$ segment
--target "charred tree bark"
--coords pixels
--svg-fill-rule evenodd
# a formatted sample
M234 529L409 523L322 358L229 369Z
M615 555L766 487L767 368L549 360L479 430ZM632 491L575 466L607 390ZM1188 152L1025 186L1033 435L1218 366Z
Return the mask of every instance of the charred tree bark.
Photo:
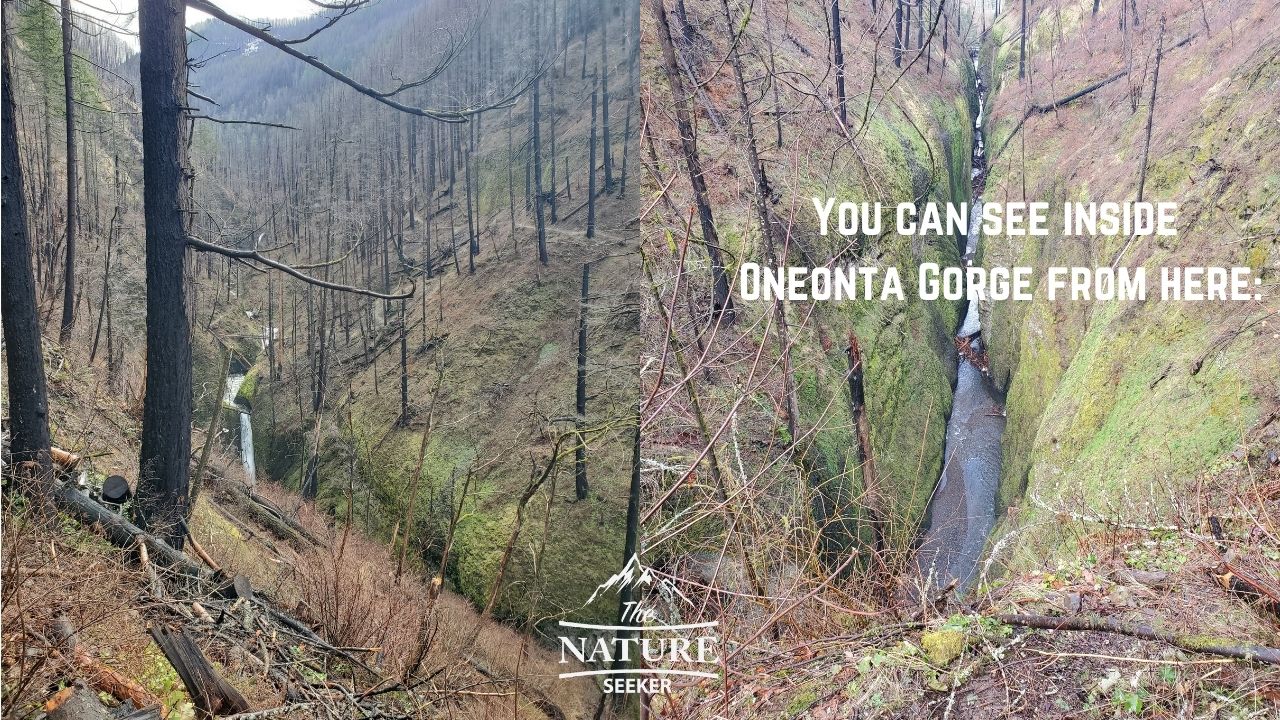
M604 192L612 193L614 185L609 110L609 94L608 83L609 67L607 29L609 9L612 4L602 0L599 4L600 11L601 61L600 75L601 79L601 105L602 155L604 179Z
M896 0L894 11L895 35L893 47L893 58L895 68L901 68L902 62L902 44L901 40L902 34L902 12L903 0Z
M400 312L400 400L401 412L398 424L402 427L408 426L410 419L409 394L409 381L407 361L408 357L408 323L407 300L402 300ZM425 325L425 315L423 321Z
M634 101L628 101L624 124L624 132L622 140L623 153L621 169L619 181L618 197L621 198L625 196L625 191L628 172L628 162L630 154L628 150L628 143L631 124L632 110Z
M623 567L627 567L632 557L638 554L639 512L641 489L641 419L637 408L632 439L632 462L627 507L627 517L624 535ZM634 589L631 583L624 583L619 592L618 625L625 625L624 618L629 605L634 602ZM618 630L616 635L621 641L633 636L634 630ZM620 658L615 660L614 667L621 667L624 661Z
M469 274L475 274L475 262L479 249L472 199L472 175L471 171L472 157L471 153L468 149L464 158L464 191L466 195L466 206L468 237L468 260Z
M839 4L839 0L831 0L831 14L833 54L835 66L835 77L838 109L841 126L847 126L847 110L845 76L845 64L842 44L841 25L841 18Z
M65 112L67 176L66 180L67 214L66 226L63 304L59 340L64 345L68 342L74 322L75 288L75 257L78 214L77 193L77 169L73 74L72 31L70 0L61 0L61 27Z
M588 213L585 233L587 238L593 238L595 234L596 217L595 219L596 179L597 115L598 94L593 82L591 101L592 114L589 145L588 172L588 192L587 205Z
M197 711L210 717L248 712L250 708L245 698L217 672L196 643L184 629L173 630L161 624L151 628L150 633L182 680Z
M1021 0L1021 7L1020 33L1019 42L1019 80L1025 79L1026 43L1027 21L1027 0Z
M713 318L732 323L735 315L729 282L714 223L705 179L698 151L691 117L686 102L687 97L672 39L670 26L663 0L650 0L658 28L657 32L663 60L663 67L672 95L672 102L685 160L700 220L704 243L710 256L713 286L712 309Z
M191 347L185 281L185 253L192 173L185 158L191 130L187 107L187 51L182 0L146 0L139 5L140 70L143 130L144 213L146 232L147 324L147 367L136 509L140 525L181 550L184 536L179 523L187 514L192 406Z
M549 258L547 249L544 210L544 201L542 177L542 171L541 142L539 129L540 123L540 79L535 79L533 85L532 108L532 128L534 195L535 220L537 236L538 258L540 263L544 266L548 264ZM539 32L535 30L535 37Z
M2 142L2 205L3 223L0 271L0 316L3 326L8 377L10 426L10 447L14 463L34 463L34 476L44 483L51 482L50 442L45 378L39 321L36 304L36 287L31 265L32 257L23 174L19 156L8 31L6 26L2 60L2 98L0 102ZM47 492L48 486L43 484L40 491Z
M575 490L577 501L585 500L589 492L589 488L586 465L586 447L583 429L585 423L587 396L586 392L587 370L587 317L590 275L590 263L584 263L582 267L582 276L577 338L577 359L575 405L575 423L578 437L575 449Z

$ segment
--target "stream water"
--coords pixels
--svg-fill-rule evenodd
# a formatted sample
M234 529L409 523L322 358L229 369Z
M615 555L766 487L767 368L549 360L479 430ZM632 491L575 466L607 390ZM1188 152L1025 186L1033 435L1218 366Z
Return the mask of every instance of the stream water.
M951 413L946 430L943 471L930 503L928 525L916 558L917 569L929 588L942 589L954 581L959 592L967 589L976 578L988 537L994 525L998 509L996 503L1002 463L1001 440L1005 427L1003 398L987 374L960 355ZM967 266L973 263L979 247L982 198L986 176L986 158L982 127L987 89L975 71L977 111L974 123L972 197L963 261ZM982 331L977 301L969 303L956 339L967 340L975 353L983 352ZM976 68L977 49L970 52Z
M245 374L229 374L227 378L226 389L223 399L224 406L238 410L240 421L240 444L243 466L247 481L251 487L256 482L256 471L254 459L254 450L252 420L249 409L238 403L236 397L245 379Z

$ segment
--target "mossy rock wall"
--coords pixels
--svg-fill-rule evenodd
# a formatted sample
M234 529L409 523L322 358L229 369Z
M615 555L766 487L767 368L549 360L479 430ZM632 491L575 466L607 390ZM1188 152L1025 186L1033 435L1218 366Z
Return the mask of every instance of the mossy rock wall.
M1144 200L1178 202L1178 236L1150 238L1062 236L1061 203L1135 200L1147 108L1130 113L1120 83L1059 111L1059 118L1032 118L991 167L986 196L992 199L1035 199L1051 203L1050 236L1033 238L984 237L982 263L988 266L1031 265L1039 283L1049 265L1146 267L1149 288L1146 301L1050 301L1043 291L1031 302L991 303L984 316L993 375L1008 397L1000 507L1017 506L1004 528L1022 527L1017 558L1072 551L1056 517L1060 512L1124 518L1131 523L1166 516L1186 487L1230 456L1267 402L1275 402L1274 378L1280 370L1280 355L1274 352L1274 330L1255 322L1268 304L1161 301L1159 285L1161 266L1249 265L1265 283L1275 283L1278 248L1273 231L1280 221L1274 199L1280 185L1274 93L1263 101L1253 88L1280 80L1280 57L1274 50L1228 55L1199 42L1168 54L1160 76L1160 104L1181 114L1157 115ZM993 93L988 148L999 149L1016 125L1018 114L1001 103L1020 103L1016 43L994 53L991 42L982 55ZM1075 18L1063 30L1069 40L1086 29L1090 20ZM1059 78L1058 91L1088 84L1084 75ZM1037 24L1035 36L1047 44L1047 12ZM1003 20L991 37L1012 32ZM1200 75L1211 66L1216 81ZM1245 241L1223 242L1234 234Z
M813 318L795 340L793 356L802 428L815 428L805 462L810 466L810 482L822 485L827 507L821 514L834 510L839 518L819 517L817 521L838 524L845 535L851 532L865 542L872 538L863 511L864 487L849 403L847 346L850 333L857 335L865 364L864 386L879 484L879 505L889 521L888 544L901 550L912 543L924 519L929 498L941 471L946 423L951 407L956 365L953 335L960 319L960 303L920 300L917 286L918 266L927 262L958 266L962 237L905 237L894 234L893 206L899 202L968 203L972 136L971 96L948 102L926 95L907 95L902 107L884 107L871 120L864 150L878 187L866 187L863 173L852 164L809 176L803 196L833 197L852 201L881 199L886 233L868 240L858 263L897 268L902 282L905 300L881 299L864 300L817 304ZM816 248L810 254L825 258L838 252L846 237L819 237L815 228L802 228L802 242ZM798 328L807 306L789 308Z

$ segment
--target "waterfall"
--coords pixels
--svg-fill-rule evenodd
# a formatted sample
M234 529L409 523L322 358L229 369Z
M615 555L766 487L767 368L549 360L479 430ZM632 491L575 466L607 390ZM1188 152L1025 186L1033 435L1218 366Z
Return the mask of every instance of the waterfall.
M237 410L240 418L240 444L243 466L248 483L252 486L256 481L256 471L254 457L253 435L251 415L249 409L239 404L236 399L239 391L245 379L245 374L229 374L227 378L226 389L223 399L224 406Z

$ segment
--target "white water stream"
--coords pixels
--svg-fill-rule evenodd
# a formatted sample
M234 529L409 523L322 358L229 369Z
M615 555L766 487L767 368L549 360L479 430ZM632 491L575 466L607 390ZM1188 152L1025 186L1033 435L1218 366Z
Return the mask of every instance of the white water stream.
M932 587L940 589L955 581L958 590L963 591L976 579L977 570L998 512L996 505L1002 466L1001 441L1005 426L1003 398L989 377L962 356L958 365L951 413L947 423L943 472L929 506L929 524L916 559L918 571ZM986 91L980 76L975 75L975 89L978 102L974 128L971 212L963 258L964 265L972 265L979 249L982 194L985 184L986 160L982 128ZM956 337L962 340L967 338L976 352L984 350L978 301L969 303ZM970 55L976 61L976 50Z
M226 391L223 398L224 405L238 411L240 420L240 443L243 465L247 481L251 487L256 481L256 471L254 459L254 451L252 421L249 409L236 402L237 394L245 379L245 374L231 374L227 376Z

